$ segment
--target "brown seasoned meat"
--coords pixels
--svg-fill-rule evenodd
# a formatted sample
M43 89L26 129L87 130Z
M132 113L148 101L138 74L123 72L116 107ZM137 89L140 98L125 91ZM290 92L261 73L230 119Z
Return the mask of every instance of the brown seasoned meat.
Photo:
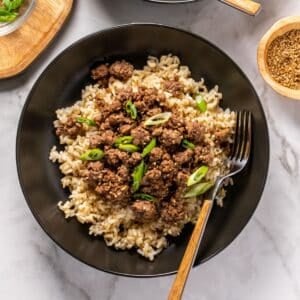
M133 138L133 144L137 145L141 145L143 146L150 142L151 138L150 133L145 129L141 126L139 126L131 130L131 135Z
M152 108L147 111L146 110L146 115L150 117L158 114L162 113L162 109L159 107L154 107L156 108Z
M66 123L65 124L61 124L57 127L56 131L56 135L59 136L63 135L68 136L72 138L74 138L78 135L82 134L83 130L83 127L81 123L76 122L76 119L69 117Z
M183 134L184 134L186 130L185 126L185 122L176 114L172 113L172 115L168 122L167 122L166 126L167 128L176 130Z
M174 96L177 97L181 95L183 91L183 84L177 81L173 80L169 80L164 82L164 88Z
M127 80L132 76L134 69L133 65L132 65L124 60L120 61L117 61L111 65L109 69L109 73L116 78L122 80L126 81Z
M155 127L151 128L150 127L150 131L152 129L152 134L154 137L158 137L162 135L163 131L163 127Z
M113 145L115 140L115 135L113 131L109 130L108 130L100 134L96 134L92 135L89 137L90 143L90 147L93 148L94 148L100 145Z
M102 64L97 67L93 69L92 68L91 75L92 79L97 80L102 80L104 78L108 77L109 73L109 70L107 65L106 64Z
M173 160L171 159L163 159L159 167L160 170L162 174L162 178L165 180L172 181L176 174L177 174L178 170Z
M95 187L97 184L100 176L100 172L102 171L104 167L102 163L99 161L95 161L97 162L90 162L87 164L86 177L88 184Z
M119 131L121 135L125 135L129 134L131 130L135 127L135 124L124 124L126 125L121 125L119 129Z
M128 168L124 165L122 165L118 168L117 173L120 178L121 178L124 183L128 182L130 179L130 174Z
M185 216L184 208L181 202L178 200L174 198L171 198L170 202L166 203L163 203L163 207L161 211L161 216L164 221L170 223L172 223L184 220Z
M126 162L123 163L130 165L128 166L132 167L135 167L142 159L142 157L140 153L138 152L134 152Z
M213 156L210 151L209 147L203 146L196 146L196 147L194 150L195 154L194 155L195 159L195 163L197 164L202 163L209 165L211 165L213 158Z
M100 172L98 184L95 190L100 196L103 200L112 202L117 204L126 205L128 201L130 198L130 190L128 185L123 183L125 182L124 181L119 175L108 169L105 169Z
M162 149L158 147L154 147L149 156L149 162L153 163L154 162L160 162L162 158L163 154L164 153Z
M134 98L134 94L131 88L125 88L123 89L122 89L118 91L116 96L116 100L120 101L122 103L127 102L127 101L132 99Z
M179 152L173 155L173 158L176 163L180 166L185 164L191 161L194 155L194 152L190 149L188 149L182 152Z
M187 186L187 181L189 177L190 174L184 171L179 171L176 178L176 184L177 182L178 189L180 192L181 193Z
M179 131L171 129L163 129L162 135L160 137L160 143L165 147L169 148L180 144L183 138L183 136Z
M122 113L117 113L119 114L112 114L108 117L107 122L111 125L109 126L113 127L119 126L123 124L128 124L132 123L132 120L128 118Z
M157 218L158 213L155 205L153 202L141 200L137 200L131 205L131 209L133 210L136 220L140 222L144 222L151 221Z
M203 126L198 122L190 121L191 122L187 122L186 126L187 134L188 139L196 143L200 143L199 144L203 141L204 137L205 130Z
M106 151L105 152L105 161L111 166L117 166L122 163L126 164L129 158L129 154L126 152L116 149L115 149L112 148Z
M142 182L142 184L148 186L154 185L158 182L156 181L161 181L161 175L162 175L160 170L156 168L150 170L148 170L144 176Z
M134 103L136 107L139 112L145 114L151 109L160 104L164 102L165 98L163 94L159 94L157 89L155 88L140 88L138 92L135 95L134 99Z

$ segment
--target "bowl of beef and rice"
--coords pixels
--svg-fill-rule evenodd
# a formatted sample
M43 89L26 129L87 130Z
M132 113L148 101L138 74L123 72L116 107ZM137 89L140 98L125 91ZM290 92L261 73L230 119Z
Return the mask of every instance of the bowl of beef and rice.
M217 196L217 206L213 212L196 265L206 260L227 246L238 234L246 224L256 208L263 189L268 167L268 135L265 117L258 98L249 81L241 71L225 54L205 40L190 33L164 26L148 24L137 24L118 27L94 34L74 44L55 59L40 77L29 96L20 121L17 140L17 162L20 181L27 201L33 213L46 232L63 248L77 258L99 269L118 274L134 276L157 276L176 272L191 230L201 208L202 202L218 177L229 173L228 159L234 138L237 110L249 109L254 117L254 141L251 162L246 172L237 178L228 180ZM261 169L260 174L254 174L255 166ZM117 45L120 40L125 41L121 48ZM154 36L159 37L153 45Z

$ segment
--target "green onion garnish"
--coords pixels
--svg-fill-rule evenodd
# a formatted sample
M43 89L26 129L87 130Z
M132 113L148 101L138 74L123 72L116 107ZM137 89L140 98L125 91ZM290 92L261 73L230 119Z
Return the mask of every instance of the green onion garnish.
M205 183L200 183L193 186L184 194L184 198L188 198L195 197L199 196L205 193L210 189L212 188L214 184L211 182L203 182Z
M148 194L142 193L137 193L133 195L133 198L136 199L140 199L150 201L155 201L156 199L156 198Z
M162 124L168 121L170 118L172 114L171 112L163 112L165 113L160 113L151 117L145 121L145 125L147 126L151 126L158 125Z
M18 14L18 13L7 10L6 9L0 8L0 22L2 23L11 22L15 20L17 18Z
M23 4L24 0L5 0L1 1L3 2L5 8L9 11L15 10L17 9Z
M143 150L141 155L143 158L147 156L153 149L155 146L156 148L156 138L153 138L149 143Z
M196 170L193 174L189 176L187 183L187 186L191 186L201 181L206 175L208 171L208 167L206 166L202 166Z
M193 150L195 149L195 145L191 142L186 139L185 139L182 141L182 145L184 148Z
M78 117L76 120L76 122L81 123L87 124L89 126L96 126L96 122L93 120L86 118L82 117Z
M104 157L104 153L101 149L97 148L93 149L91 149L87 151L83 154L80 157L81 160L86 161L93 161L100 160Z
M136 192L139 188L143 177L146 171L146 166L144 162L144 160L142 160L141 163L134 168L132 175L133 180L132 187L133 192Z
M131 153L139 151L139 147L133 144L119 144L118 147L121 150L126 151Z
M133 137L131 136L122 136L124 137L120 137L116 139L114 143L116 145L114 146L119 146L121 144L128 144L132 143L133 139Z
M128 115L130 115L130 116L134 121L137 117L137 111L136 107L132 102L131 100L128 100L126 104L125 109Z
M195 99L197 106L198 110L203 113L206 112L207 108L207 102L205 100L202 95L197 95Z

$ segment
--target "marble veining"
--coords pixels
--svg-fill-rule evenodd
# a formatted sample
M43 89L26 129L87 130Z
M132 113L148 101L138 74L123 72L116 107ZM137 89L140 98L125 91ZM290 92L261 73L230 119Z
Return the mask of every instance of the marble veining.
M1 206L0 213L1 258L0 279L0 299L19 299L42 300L60 299L73 300L139 300L166 299L173 276L153 279L134 279L115 276L98 271L79 262L59 248L44 233L32 216L24 200L17 178L14 149L18 120L26 98L34 82L49 62L66 47L83 36L101 29L123 23L134 22L157 22L190 30L205 37L220 47L234 59L249 77L261 99L268 121L270 133L271 151L270 172L263 196L255 215L237 239L225 250L213 259L193 270L186 288L184 300L282 300L300 300L300 187L299 183L300 163L300 120L299 116L300 102L285 99L269 88L258 73L256 62L256 47L262 35L275 21L285 16L299 14L300 10L300 0L259 0L263 5L263 11L255 18L249 17L226 6L215 0L203 0L189 5L167 6L150 3L139 0L91 0L75 2L71 18L57 38L28 71L18 77L0 82L0 177Z

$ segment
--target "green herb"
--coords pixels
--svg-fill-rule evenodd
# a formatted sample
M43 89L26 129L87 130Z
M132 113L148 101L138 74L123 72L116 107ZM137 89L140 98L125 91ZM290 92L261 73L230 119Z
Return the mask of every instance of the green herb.
M133 144L119 144L118 147L121 150L126 151L131 153L139 151L139 147Z
M189 176L187 183L187 186L191 186L201 181L206 175L208 171L208 167L206 166L202 166L196 170L193 174Z
M141 163L134 168L132 175L133 180L132 187L133 192L139 191L138 190L139 188L143 177L146 171L146 166L144 162L144 160L142 160Z
M193 150L195 149L195 145L191 142L186 139L185 139L182 141L182 145L184 148Z
M114 146L119 146L121 144L128 144L132 143L133 139L133 137L131 136L122 136L124 137L120 137L116 139L114 143L116 145Z
M137 117L137 111L136 107L132 102L130 99L129 101L127 101L125 108L125 109L127 113L128 114L129 114L132 119L135 120Z
M101 149L97 148L93 149L91 149L87 151L83 154L80 157L81 160L86 161L93 161L100 160L104 157L104 153Z
M193 186L184 194L184 198L188 198L195 197L199 196L205 193L210 189L212 188L214 184L211 182L203 182L205 183L200 183Z
M24 1L22 0L2 0L3 3L5 8L9 11L18 10L16 9L20 8Z
M170 118L172 114L171 112L165 112L153 116L146 120L145 123L146 126L160 125L168 121Z
M96 122L93 120L87 118L79 117L76 119L76 122L80 123L84 123L88 125L89 126L96 126Z
M207 108L207 102L205 100L202 95L197 95L195 99L197 106L198 110L203 113L206 112Z
M153 149L155 146L156 148L156 138L153 138L149 143L143 150L141 155L143 158L147 156Z
M13 12L11 12L6 10L2 8L0 8L0 22L2 23L11 22L15 20L17 18L18 14L19 13Z
M137 193L133 195L133 198L136 199L140 199L150 201L155 201L156 199L156 198L148 194L142 193Z

